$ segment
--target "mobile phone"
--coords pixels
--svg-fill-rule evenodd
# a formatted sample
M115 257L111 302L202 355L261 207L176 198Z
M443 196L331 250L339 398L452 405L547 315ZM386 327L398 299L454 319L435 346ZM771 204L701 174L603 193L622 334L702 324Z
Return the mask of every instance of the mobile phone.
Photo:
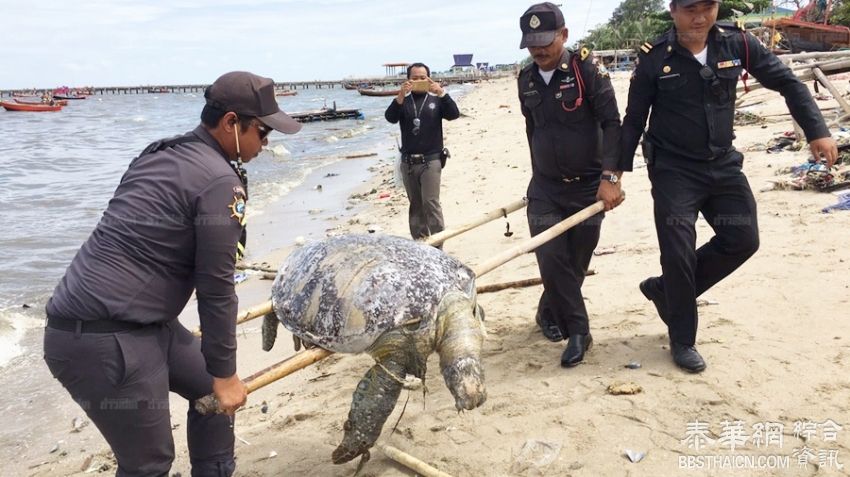
M412 81L412 92L425 92L429 91L430 87L430 83L426 80L421 80L417 81Z

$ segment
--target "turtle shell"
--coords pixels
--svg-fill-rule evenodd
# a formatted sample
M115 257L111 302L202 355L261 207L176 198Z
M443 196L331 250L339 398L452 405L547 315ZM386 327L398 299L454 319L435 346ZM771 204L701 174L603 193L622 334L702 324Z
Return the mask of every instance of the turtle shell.
M293 252L280 268L272 288L272 300L275 313L284 326L295 335L330 351L354 353L364 351L383 333L409 321L419 319L420 327L432 325L441 300L449 292L461 292L473 299L475 291L473 272L458 260L433 247L399 237L376 235L344 235L306 244Z

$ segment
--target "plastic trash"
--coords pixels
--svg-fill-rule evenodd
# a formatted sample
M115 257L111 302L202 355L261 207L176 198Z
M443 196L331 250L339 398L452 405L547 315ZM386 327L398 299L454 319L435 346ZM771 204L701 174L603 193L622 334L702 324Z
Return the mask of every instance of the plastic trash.
M511 474L516 475L545 475L544 468L556 460L560 452L562 445L557 442L536 440L530 439L525 442L514 462L511 467Z

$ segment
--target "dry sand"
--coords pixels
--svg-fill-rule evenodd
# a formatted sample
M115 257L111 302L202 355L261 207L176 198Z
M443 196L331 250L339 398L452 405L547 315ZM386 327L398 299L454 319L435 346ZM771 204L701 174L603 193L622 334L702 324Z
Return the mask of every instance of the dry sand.
M564 344L549 343L539 332L533 319L540 286L479 296L487 315L488 335L483 356L489 398L481 408L459 415L439 373L437 358L430 358L426 394L404 391L380 438L454 476L553 475L595 476L742 475L846 475L850 465L850 331L848 212L819 213L835 196L813 192L759 191L779 168L804 162L805 151L766 155L762 146L773 134L792 129L787 116L775 123L737 128L737 147L746 151L745 169L759 204L761 250L740 269L703 296L713 304L702 308L697 346L709 365L700 375L687 374L672 365L664 325L636 287L641 279L660 272L648 179L639 156L634 173L625 175L626 202L606 217L598 250L614 251L594 257L590 267L598 272L586 280L584 288L595 343L583 364L568 370L558 366ZM238 475L259 476L285 475L352 476L357 464L331 465L330 451L339 443L354 387L372 363L367 356L336 355L250 395L249 405L236 416ZM460 102L465 116L445 126L446 142L453 155L443 173L442 203L449 228L523 196L530 174L530 160L513 79L484 84ZM392 169L385 162L365 190L378 189L354 220L345 219L329 233L364 232L368 224L386 233L407 236L406 197L392 185ZM445 251L472 266L529 237L523 210L508 217L513 237L504 237L505 219L447 241ZM43 462L32 462L28 473L43 476L71 475L108 460L105 445L91 426L66 438L67 455L49 454ZM242 377L291 354L291 342L283 332L271 354L260 351L258 320L240 327L239 370ZM760 469L746 463L739 469L681 468L688 456L761 456L786 460L788 469ZM749 438L731 451L727 437L734 434L736 420L748 438L756 425L767 422L782 424L781 442L759 447ZM533 254L518 258L479 280L479 285L538 276ZM178 456L173 471L189 475L184 434L184 403L175 398L173 409ZM360 476L414 475L375 450ZM265 300L271 283L252 278L237 287L243 307ZM696 420L706 424L712 441L697 451L688 445L688 425ZM765 114L782 113L784 104L777 93L757 93L769 102L752 111ZM615 383L635 383L641 392L616 396L607 390ZM614 78L621 111L625 109L628 78ZM794 424L812 422L817 430L805 441ZM284 248L256 260L277 264L287 254ZM626 449L647 453L641 462L631 463L624 455ZM812 453L807 467L798 465L798 456L805 445ZM701 220L698 226L700 244L711 236L711 229ZM290 224L271 219L265 236ZM828 433L829 419L842 427L834 437ZM395 434L390 432L409 398ZM638 370L623 366L633 361L641 364ZM847 466L839 471L830 456Z

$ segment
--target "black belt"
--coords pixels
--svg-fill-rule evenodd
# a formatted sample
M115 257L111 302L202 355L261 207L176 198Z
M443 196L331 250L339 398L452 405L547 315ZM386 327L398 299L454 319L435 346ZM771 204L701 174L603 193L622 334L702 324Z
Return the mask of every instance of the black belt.
M440 153L424 154L402 154L402 161L406 163L413 164L423 164L430 161L440 159Z
M113 333L122 331L135 330L149 325L141 323L111 320L86 320L66 319L51 317L48 316L46 326L57 330L84 333Z
M598 180L601 174L586 175L582 176L564 177L561 179L564 183L585 182L591 181Z

